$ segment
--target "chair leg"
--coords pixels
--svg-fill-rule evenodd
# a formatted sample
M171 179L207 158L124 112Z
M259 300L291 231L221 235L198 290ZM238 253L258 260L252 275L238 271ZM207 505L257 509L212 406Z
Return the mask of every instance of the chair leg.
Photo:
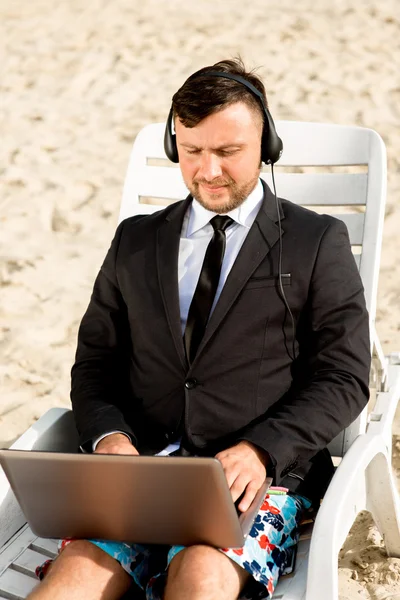
M367 508L371 513L376 524L383 538L388 556L400 558L400 503L398 494L391 470L390 464L386 455L382 453L378 453L372 460L367 469Z

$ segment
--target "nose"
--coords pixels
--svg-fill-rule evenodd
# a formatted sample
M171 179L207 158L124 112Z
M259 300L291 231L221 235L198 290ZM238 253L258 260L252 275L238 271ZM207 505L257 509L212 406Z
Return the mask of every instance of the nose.
M219 157L212 153L205 153L201 156L201 162L199 172L199 176L209 182L222 175L222 170Z

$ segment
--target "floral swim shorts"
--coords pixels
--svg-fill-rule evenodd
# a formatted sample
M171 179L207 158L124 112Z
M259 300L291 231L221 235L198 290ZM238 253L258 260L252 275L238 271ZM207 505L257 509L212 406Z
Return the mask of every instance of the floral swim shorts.
M219 549L253 576L240 596L241 600L259 600L271 597L279 577L293 563L293 556L298 539L298 526L304 510L310 508L310 502L303 497L291 494L279 495L267 494L243 547L239 548ZM89 540L94 544L116 559L145 593L146 600L162 600L166 577L169 562L185 547L181 546L166 546L131 544L102 540ZM42 565L36 569L37 576L42 579L51 561L47 561ZM59 553L73 540L66 539L59 542Z

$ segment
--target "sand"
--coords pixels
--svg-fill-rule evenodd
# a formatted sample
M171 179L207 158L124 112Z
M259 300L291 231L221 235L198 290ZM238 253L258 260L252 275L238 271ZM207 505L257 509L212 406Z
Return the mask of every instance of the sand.
M400 268L399 205L397 200L400 189L400 87L398 69L400 62L400 13L398 0L313 0L272 2L268 0L218 2L214 0L145 0L87 0L39 0L29 3L18 0L0 0L0 112L1 128L0 161L0 446L8 445L51 406L69 406L69 374L74 355L78 324L87 304L94 279L115 229L123 182L131 146L137 132L145 123L165 120L172 94L192 71L239 52L250 67L258 67L266 85L272 114L278 119L309 120L374 127L383 137L388 150L388 195L377 312L377 327L385 352L400 351ZM360 516L342 551L340 574L342 600L353 598L400 599L400 561L384 557L382 543L367 514ZM394 468L400 474L400 416L395 425Z

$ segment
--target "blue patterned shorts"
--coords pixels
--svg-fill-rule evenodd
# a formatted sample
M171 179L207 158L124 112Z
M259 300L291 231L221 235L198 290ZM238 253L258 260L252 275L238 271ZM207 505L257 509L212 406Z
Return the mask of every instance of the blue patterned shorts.
M310 502L301 496L291 495L273 495L267 494L243 547L239 548L219 549L226 555L252 575L252 577L241 596L241 600L250 599L263 599L271 597L279 577L292 562L293 555L298 538L298 526L304 510L310 508ZM185 547L177 546L142 545L100 540L89 540L94 544L116 559L141 589L145 591L147 600L161 600L166 580L166 573L171 560ZM47 561L38 567L36 573L41 580L51 561ZM72 541L62 539L59 543L59 552Z

